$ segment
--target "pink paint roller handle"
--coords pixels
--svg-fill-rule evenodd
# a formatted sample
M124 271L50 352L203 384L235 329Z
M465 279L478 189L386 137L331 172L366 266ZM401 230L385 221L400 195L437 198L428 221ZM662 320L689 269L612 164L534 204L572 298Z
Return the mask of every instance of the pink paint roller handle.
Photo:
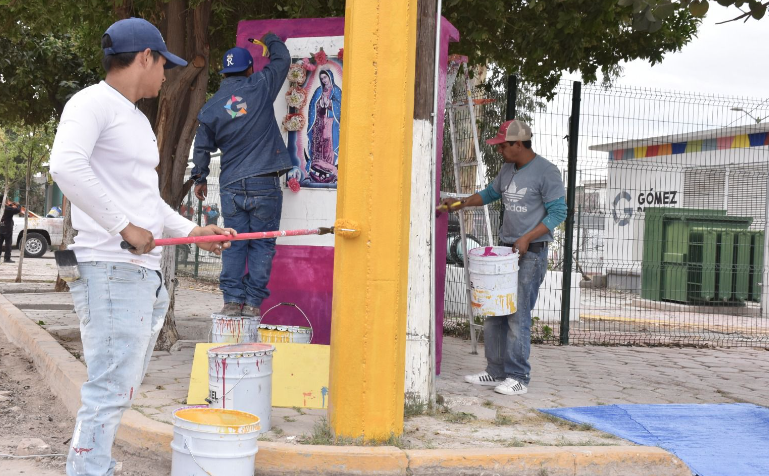
M287 236L321 235L335 232L332 228L320 227L313 229L285 230L281 230L266 232L244 233L240 233L236 236L228 235L215 235L188 237L155 239L156 246L162 246L197 243L217 242L234 241L256 239L266 239ZM121 249L131 249L133 248L127 241L121 241Z

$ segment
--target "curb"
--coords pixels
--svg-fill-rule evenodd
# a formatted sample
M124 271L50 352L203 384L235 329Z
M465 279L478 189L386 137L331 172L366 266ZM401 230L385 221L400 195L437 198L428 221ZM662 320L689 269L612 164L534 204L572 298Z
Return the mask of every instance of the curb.
M286 475L305 474L330 475L413 476L447 474L501 476L603 476L621 475L626 476L691 476L688 467L676 457L660 448L638 446L493 448L481 449L402 450L394 447L354 447L298 445L267 442L260 442L255 464L260 475ZM87 378L86 367L71 355L47 332L35 324L0 293L0 326L10 341L27 352L53 392L64 404L71 414L75 415L80 405L80 387ZM173 437L173 426L153 420L134 410L124 412L117 438L120 442L151 451L161 457L170 458L170 444Z

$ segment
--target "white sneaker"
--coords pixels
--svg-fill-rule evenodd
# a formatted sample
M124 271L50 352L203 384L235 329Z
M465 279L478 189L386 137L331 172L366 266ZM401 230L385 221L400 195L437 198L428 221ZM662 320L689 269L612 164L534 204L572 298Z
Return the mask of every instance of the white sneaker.
M512 378L507 378L504 382L496 386L494 389L495 392L506 395L521 395L527 393L527 386L516 380Z
M465 381L472 384L476 385L487 386L496 386L500 384L501 380L494 379L492 376L485 371L479 373L465 376Z

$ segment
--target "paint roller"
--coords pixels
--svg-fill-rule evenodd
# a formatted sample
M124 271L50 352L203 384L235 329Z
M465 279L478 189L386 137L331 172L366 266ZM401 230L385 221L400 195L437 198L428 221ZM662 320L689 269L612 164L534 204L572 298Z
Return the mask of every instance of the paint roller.
M280 230L266 232L240 233L236 236L228 235L213 235L189 237L155 239L155 246L164 246L184 244L219 242L236 241L258 239L265 239L292 236L323 235L328 234L336 234L345 238L354 238L360 235L360 231L354 221L338 219L333 227L321 227L312 229ZM121 249L135 249L127 242L122 240L121 245Z

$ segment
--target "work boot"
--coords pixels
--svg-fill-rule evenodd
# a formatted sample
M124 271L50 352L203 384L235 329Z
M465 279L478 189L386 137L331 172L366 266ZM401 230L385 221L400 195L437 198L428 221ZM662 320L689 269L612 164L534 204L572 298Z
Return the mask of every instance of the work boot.
M219 314L229 317L237 317L241 315L241 303L229 302L225 303L222 309Z
M7 259L3 261L6 263L14 263L16 262L10 259Z
M241 312L241 316L251 318L260 317L260 308L258 307L248 305L244 305Z

